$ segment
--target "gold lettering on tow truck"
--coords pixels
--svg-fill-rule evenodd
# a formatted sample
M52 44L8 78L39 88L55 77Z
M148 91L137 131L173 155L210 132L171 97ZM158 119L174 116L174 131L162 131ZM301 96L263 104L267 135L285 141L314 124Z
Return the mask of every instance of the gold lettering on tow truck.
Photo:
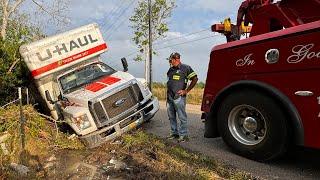
M297 63L301 62L306 59L319 58L320 58L320 52L315 52L310 50L316 45L312 43L311 44L303 45L298 45L292 48L292 51L293 55L289 56L287 60L288 63Z
M240 67L244 66L248 66L256 64L255 63L255 61L251 59L251 56L254 54L252 53L247 55L242 59L238 59L236 62L236 66Z

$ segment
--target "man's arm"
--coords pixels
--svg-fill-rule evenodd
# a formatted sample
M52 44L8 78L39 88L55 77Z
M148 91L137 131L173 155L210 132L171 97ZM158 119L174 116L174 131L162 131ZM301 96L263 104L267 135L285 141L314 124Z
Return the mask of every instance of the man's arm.
M191 82L189 86L188 86L186 90L182 90L178 91L178 94L181 96L185 95L190 91L193 89L196 84L198 80L197 76L195 76L191 78Z

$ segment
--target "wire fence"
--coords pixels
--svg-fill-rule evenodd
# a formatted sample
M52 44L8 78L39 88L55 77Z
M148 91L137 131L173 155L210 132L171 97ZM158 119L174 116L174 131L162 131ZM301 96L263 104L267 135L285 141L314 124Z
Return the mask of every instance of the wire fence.
M33 106L37 104L31 104L30 100L30 96L29 89L25 87L18 87L16 93L17 95L15 99L9 102L4 104L5 105L0 106L1 109L5 109L10 106L13 105L18 105L19 107L19 131L21 143L21 146L24 151L25 148L25 128L26 120L25 115L23 111L24 106L27 105L31 105ZM58 123L62 122L66 122L67 121L57 120L55 119L50 116L37 112L39 116L40 116L54 123L56 130L56 137L60 136L59 135L59 130L57 122Z
M17 90L18 98L13 100L12 101L5 104L6 105L1 106L2 109L4 109L9 106L14 104L18 104L19 106L19 123L20 127L19 128L21 143L21 147L24 151L25 147L25 127L26 119L24 114L23 113L23 107L24 103L22 98L24 94L26 98L26 103L29 104L29 92L28 88L23 88L19 87Z
M16 96L15 96L16 98L9 102L4 104L5 105L0 106L0 108L4 109L8 106L18 103L19 103L20 99L22 101L23 105L28 105L30 104L30 100L29 89L27 88L22 87L18 87L16 90ZM21 98L20 96L21 94ZM26 98L23 98L24 97Z

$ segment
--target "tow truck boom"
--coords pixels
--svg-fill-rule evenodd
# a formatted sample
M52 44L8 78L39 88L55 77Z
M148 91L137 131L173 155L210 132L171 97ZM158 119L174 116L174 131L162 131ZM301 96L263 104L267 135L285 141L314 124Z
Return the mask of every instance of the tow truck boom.
M235 41L240 39L240 35L244 33L250 33L250 37L271 32L312 22L316 21L320 19L319 8L320 4L320 0L304 0L302 4L300 0L283 0L273 4L273 0L245 0L238 9L237 24L235 25L231 23L230 19L226 19L223 23L219 24L215 24L211 27L213 32L218 32L224 34L227 38L227 42ZM252 28L247 26L252 23Z

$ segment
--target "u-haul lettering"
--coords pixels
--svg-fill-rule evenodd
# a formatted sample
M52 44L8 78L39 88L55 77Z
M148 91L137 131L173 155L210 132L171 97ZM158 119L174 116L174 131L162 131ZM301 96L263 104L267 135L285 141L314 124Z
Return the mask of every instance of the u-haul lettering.
M107 46L102 37L102 35L97 25L93 24L85 26L57 35L49 37L31 44L25 45L19 49L28 67L31 71L32 76L36 79L38 79L50 74L54 73L67 67L74 66L82 62L100 54L107 50Z
M44 53L38 52L36 54L39 60L41 61L45 61L49 60L53 57L53 53L54 54L62 55L62 53L67 53L73 51L74 49L78 49L82 47L84 47L90 44L94 43L98 41L98 39L94 38L93 39L91 34L88 35L84 36L81 38L77 38L77 40L72 40L68 43L62 43L61 45L57 45L53 48L51 48L55 50L47 49L46 49Z

